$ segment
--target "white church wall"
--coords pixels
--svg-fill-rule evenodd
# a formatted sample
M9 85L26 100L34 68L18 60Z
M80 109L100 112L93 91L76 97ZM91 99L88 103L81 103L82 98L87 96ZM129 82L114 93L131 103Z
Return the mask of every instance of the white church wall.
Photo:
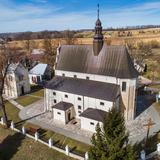
M82 112L88 108L95 108L100 109L105 111L109 111L109 109L111 109L114 103L109 101L102 100L89 97L84 96L84 97L81 95L77 95L63 92L49 89L46 89L46 101L47 101L46 105L46 109L51 111L52 110L51 107L58 103L62 101L66 102L71 103L74 105L75 114L78 119L79 117L79 116Z
M66 123L65 111L59 110L54 108L53 111L53 115L54 119L60 122L65 125Z
M74 78L76 74L77 79L78 78L81 79L85 79L89 78L89 80L91 80L103 82L116 84L117 83L117 79L114 77L105 76L101 75L89 74L86 73L72 72L57 70L55 70L55 75L60 76L64 76Z
M95 130L96 128L96 124L97 126L98 121L83 117L81 117L81 129L86 130L93 132L97 132ZM102 122L99 122L100 126L102 126Z

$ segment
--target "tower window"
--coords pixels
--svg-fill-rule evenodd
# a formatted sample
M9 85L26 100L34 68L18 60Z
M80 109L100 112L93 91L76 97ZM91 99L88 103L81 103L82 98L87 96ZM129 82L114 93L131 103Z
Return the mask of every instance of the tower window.
M81 106L79 104L78 109L81 109Z
M90 125L94 125L94 123L92 122L90 122Z
M126 91L126 82L122 82L122 91Z
M99 102L101 103L99 104L104 106L104 102Z

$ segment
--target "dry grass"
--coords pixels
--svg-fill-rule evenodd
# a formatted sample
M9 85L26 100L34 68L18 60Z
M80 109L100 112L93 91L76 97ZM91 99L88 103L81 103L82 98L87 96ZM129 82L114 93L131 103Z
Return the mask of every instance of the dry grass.
M68 157L63 154L52 149L50 149L46 146L40 143L36 142L31 139L24 137L22 134L16 133L8 129L6 129L1 126L0 127L0 144L1 142L0 151L0 159L3 160L73 160L73 158Z

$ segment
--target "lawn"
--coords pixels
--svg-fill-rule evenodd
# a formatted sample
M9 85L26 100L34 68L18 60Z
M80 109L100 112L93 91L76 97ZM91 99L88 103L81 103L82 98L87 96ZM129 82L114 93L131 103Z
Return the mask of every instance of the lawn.
M8 120L12 120L16 123L20 121L21 121L21 120L18 115L18 114L20 110L13 105L7 101L6 103L5 101L6 112L8 116ZM0 109L0 117L2 117L2 113Z
M34 96L44 97L44 89L41 89L32 93L30 94Z
M74 160L74 159L52 149L50 149L46 146L29 138L25 137L21 134L10 130L11 129L6 129L1 126L0 127L0 144L1 142L0 149L0 159L7 160Z
M158 85L150 85L149 87L157 89L160 89L160 84L156 84Z
M20 105L24 106L24 107L29 105L41 99L41 97L44 97L44 89L40 89L40 90L30 93L31 96L27 95L21 96L16 99L16 103L17 101Z
M22 96L18 97L15 101L21 105L24 106L24 107L29 105L41 99L41 98L29 96L27 95Z

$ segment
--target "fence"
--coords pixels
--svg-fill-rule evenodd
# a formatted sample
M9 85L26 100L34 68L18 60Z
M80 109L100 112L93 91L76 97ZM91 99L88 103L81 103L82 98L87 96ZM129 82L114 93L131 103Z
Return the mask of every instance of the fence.
M65 147L64 147L56 145L54 145L52 140L51 138L47 141L49 142L43 141L45 140L40 139L40 136L37 130L34 135L32 135L28 133L27 132L24 126L23 126L21 130L16 128L14 123L12 120L10 127L13 130L17 132L21 133L26 136L32 139L45 145L48 146L48 147L60 152L64 154L66 154L66 155L79 160L88 160L88 152L86 152L84 156L82 156L79 154L75 152L72 152L69 147L67 144ZM1 125L5 125L4 122L3 118L1 116L0 123Z

